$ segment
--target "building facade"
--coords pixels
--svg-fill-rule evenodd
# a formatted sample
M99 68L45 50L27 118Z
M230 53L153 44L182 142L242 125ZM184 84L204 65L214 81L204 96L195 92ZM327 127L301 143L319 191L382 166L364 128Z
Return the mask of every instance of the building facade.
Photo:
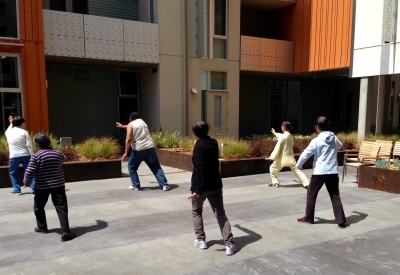
M312 132L314 119L320 115L327 115L336 130L357 129L360 87L360 79L349 77L353 13L353 0L169 0L0 0L0 33L1 75L0 92L2 103L0 132L6 130L8 114L24 115L29 131L49 131L59 137L68 136L76 142L90 136L109 136L122 137L122 133L115 127L116 120L127 124L129 112L138 111L151 128L190 135L192 122L205 119L211 126L210 134L240 137L269 133L271 127L278 128L283 120L289 120L295 125L295 132L306 134Z

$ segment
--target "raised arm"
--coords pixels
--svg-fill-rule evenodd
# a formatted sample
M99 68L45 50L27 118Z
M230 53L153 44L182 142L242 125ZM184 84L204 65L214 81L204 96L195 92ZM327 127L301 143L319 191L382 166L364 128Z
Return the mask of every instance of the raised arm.
M127 128L129 124L128 125L124 125L119 122L116 122L116 127L118 128L127 129Z

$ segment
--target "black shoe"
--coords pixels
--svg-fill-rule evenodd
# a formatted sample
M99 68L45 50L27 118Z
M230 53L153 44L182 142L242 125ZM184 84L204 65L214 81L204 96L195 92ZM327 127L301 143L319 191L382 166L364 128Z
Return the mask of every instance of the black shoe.
M272 187L279 188L279 184L278 184L271 183L267 185L270 187Z
M341 223L343 224L339 224L337 225L341 228L345 228L349 226L349 224L345 223Z
M43 233L44 234L48 233L48 229L47 228L43 229L42 229L38 227L37 227L33 230L38 233Z
M76 234L72 232L67 233L69 234L64 234L64 233L62 234L61 239L62 242L69 241L75 238L76 236Z
M309 189L309 186L304 186L304 189L307 189L305 190Z

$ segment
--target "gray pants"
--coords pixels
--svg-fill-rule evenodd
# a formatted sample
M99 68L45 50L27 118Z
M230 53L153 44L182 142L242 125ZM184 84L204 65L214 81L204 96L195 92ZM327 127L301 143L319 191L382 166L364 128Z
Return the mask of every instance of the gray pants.
M192 213L194 229L198 240L205 240L206 236L204 231L202 214L203 210L203 205L207 197L215 216L217 219L225 245L234 245L233 237L230 224L225 214L224 206L223 201L223 195L222 188L218 189L203 192L203 193L200 197L192 199Z

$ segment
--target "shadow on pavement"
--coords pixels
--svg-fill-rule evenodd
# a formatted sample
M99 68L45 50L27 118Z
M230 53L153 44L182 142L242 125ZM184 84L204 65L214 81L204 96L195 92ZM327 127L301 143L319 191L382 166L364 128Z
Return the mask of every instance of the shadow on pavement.
M357 214L355 215L351 215L347 217L346 216L347 224L355 224L367 218L368 214L363 213L356 211L351 212ZM336 220L335 219L331 220L327 220L322 218L316 217L315 218L317 221L316 220L315 224L336 224Z
M263 238L262 237L261 235L253 231L243 227L238 224L237 224L232 227L235 227L244 232L248 234L249 235L237 237L234 236L234 240L236 247L236 253L238 252L247 245L258 241ZM225 244L223 240L222 239L220 240L214 240L207 242L208 246L210 247L215 244L219 244L224 246L224 248L218 249L215 250L218 251L225 251Z
M153 182L150 183L155 183L156 185L157 186L147 187L141 187L140 189L141 191L152 190L162 190L162 188L157 184L159 183ZM179 185L175 184L167 184L169 185L171 189L169 190L171 190L175 189L179 187Z
M108 223L106 221L100 220L96 220L96 225L84 226L71 228L71 231L77 235L77 237L79 237L87 233L93 232L94 231L98 231L104 229L108 227ZM60 228L49 229L49 233L53 233L54 232L59 234L60 236L61 234L61 228Z

